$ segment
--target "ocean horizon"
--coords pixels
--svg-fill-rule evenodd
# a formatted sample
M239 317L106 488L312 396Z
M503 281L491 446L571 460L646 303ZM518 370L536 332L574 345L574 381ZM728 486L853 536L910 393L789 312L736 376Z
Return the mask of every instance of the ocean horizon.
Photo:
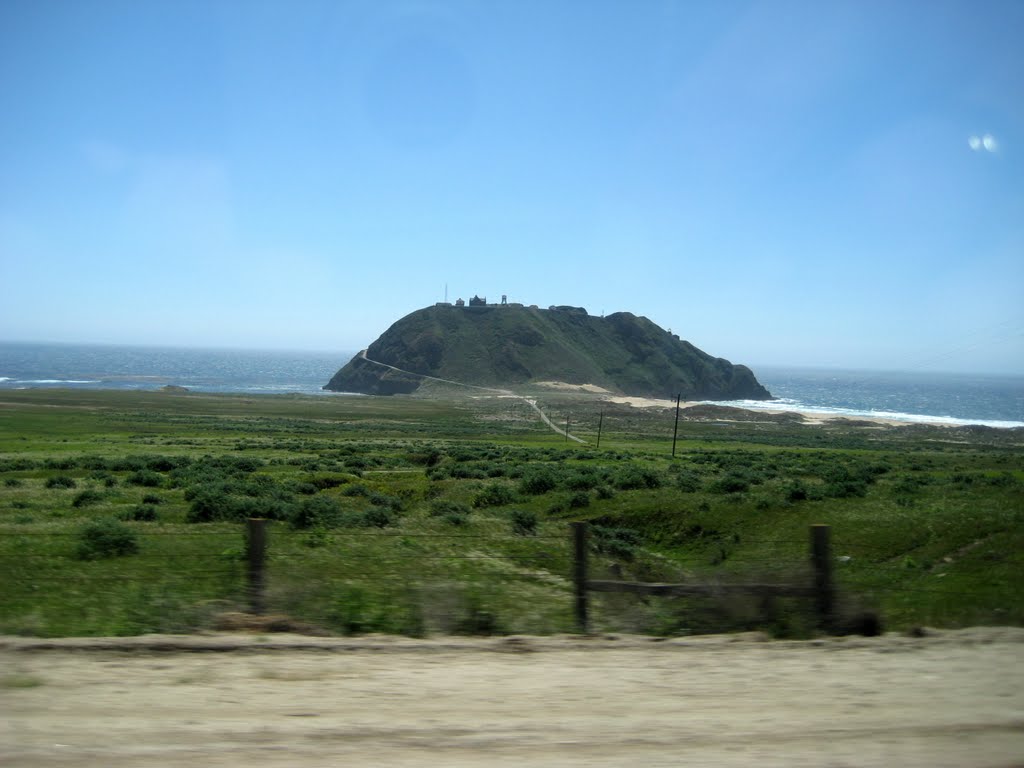
M138 390L157 390L165 386L180 386L196 392L339 396L321 389L353 355L356 351L302 351L131 346L127 345L0 342L0 390L62 388ZM976 425L1004 428L1024 427L1024 375L941 373L929 371L896 371L848 370L787 366L755 366L754 373L776 399L769 401L708 401L751 409L769 409L846 418L881 418L908 423L935 423L953 426Z

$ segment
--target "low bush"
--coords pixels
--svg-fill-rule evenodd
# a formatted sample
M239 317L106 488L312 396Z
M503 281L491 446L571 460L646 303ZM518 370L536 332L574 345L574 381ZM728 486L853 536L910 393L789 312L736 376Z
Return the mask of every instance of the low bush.
M125 480L126 484L147 487L158 487L163 484L164 479L162 475L151 470L143 469L131 473Z
M130 509L118 513L118 519L128 521L141 521L150 522L158 520L158 516L156 507L150 504L140 504Z
M91 489L86 489L76 494L72 502L72 507L79 508L96 504L103 502L104 495L98 491Z
M556 488L558 484L557 479L553 471L545 467L540 468L535 468L525 472L519 484L519 489L524 493L530 495L540 495L548 492Z
M737 472L729 471L712 481L708 486L708 491L716 494L739 493L747 491L750 487L750 483L748 479Z
M339 523L341 515L341 509L338 502L328 496L316 495L304 499L294 506L289 517L289 522L294 529L306 529L318 527L330 527Z
M580 491L569 497L568 503L570 508L576 509L588 507L591 501L589 494L583 491Z
M514 534L524 536L536 535L539 520L534 512L528 510L516 509L511 512L510 518L512 529Z
M213 522L211 521L233 519L233 502L231 497L221 490L214 488L200 488L190 495L186 493L186 499L192 501L185 520L190 523Z
M71 477L64 475L58 475L48 478L45 482L45 487L49 489L59 488L66 489L72 489L78 486L77 485L76 481Z
M471 466L457 465L450 469L450 476L457 479L486 479L488 475L487 471L479 467Z
M809 496L807 487L800 480L794 480L789 483L785 491L785 497L787 501L792 502L807 500Z
M375 506L387 509L397 513L402 511L404 506L402 500L398 497L385 494L378 492L371 492L367 497L371 504Z
M133 530L115 519L100 519L88 523L78 532L77 559L91 560L123 556L136 553L139 549L137 536Z
M840 498L863 497L867 495L867 483L861 480L849 479L847 480L837 480L826 483L823 489L824 496L832 498Z
M492 483L481 490L473 499L473 506L478 508L498 506L506 505L514 502L516 497L511 487L503 483Z
M596 472L590 471L578 471L569 476L565 484L566 488L575 491L590 491L600 484L601 478Z
M351 481L351 477L347 475L323 474L316 474L305 478L302 482L312 487L314 491L327 489L341 486L347 484Z
M700 475L693 470L685 469L678 470L675 480L675 486L678 491L685 493L693 493L699 491L702 485L702 481Z
M452 514L456 515L469 516L471 513L470 507L462 503L454 501L441 499L436 499L429 505L428 514L432 517L444 517Z
M659 488L661 485L661 477L657 472L648 468L636 466L630 466L619 472L614 479L615 486L622 490L651 489Z
M372 507L362 513L361 524L365 527L369 527L386 528L396 523L397 519L393 512L387 508L377 507Z
M617 559L632 561L635 557L636 549L640 544L640 538L636 531L628 528L595 525L590 528L594 549L598 552Z

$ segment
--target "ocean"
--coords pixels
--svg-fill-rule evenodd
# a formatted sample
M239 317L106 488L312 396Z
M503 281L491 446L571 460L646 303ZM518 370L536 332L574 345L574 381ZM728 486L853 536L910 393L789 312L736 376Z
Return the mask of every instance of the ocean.
M327 395L322 389L334 373L351 358L355 352L304 352L196 349L94 345L17 343L0 342L0 390L55 387L154 390L166 385L175 385L202 392ZM755 375L777 399L773 401L730 401L725 404L757 409L768 408L845 417L879 417L910 423L976 424L1002 428L1024 427L1024 377L923 372L887 372L771 367L755 367Z
M325 394L322 389L336 371L352 357L355 352L301 352L96 345L21 343L0 342L0 389L43 388L95 388L129 390L155 390L167 385L181 386L195 391L219 393L282 394Z

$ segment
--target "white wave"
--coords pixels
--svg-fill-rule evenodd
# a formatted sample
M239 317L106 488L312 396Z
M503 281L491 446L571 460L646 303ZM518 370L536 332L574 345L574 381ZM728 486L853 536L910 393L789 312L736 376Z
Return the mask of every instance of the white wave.
M40 380L19 380L15 383L24 384L92 384L101 383L100 380L74 380L52 379L42 379Z
M0 382L5 382L14 380L9 377L0 377Z
M769 401L739 400L733 401L703 401L708 404L743 408L747 410L786 411L804 414L840 418L873 418L907 423L930 424L949 426L984 426L998 428L1011 428L1024 427L1024 421L977 419L896 412L877 410L805 405L795 400L782 398Z

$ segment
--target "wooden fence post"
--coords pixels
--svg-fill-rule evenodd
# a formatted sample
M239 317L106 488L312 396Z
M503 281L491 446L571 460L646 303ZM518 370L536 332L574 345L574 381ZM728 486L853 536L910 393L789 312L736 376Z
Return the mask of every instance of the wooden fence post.
M587 522L573 522L571 525L574 555L573 568L574 596L574 610L577 627L580 633L585 634L589 631L588 623L587 580L588 576L587 549Z
M811 556L814 573L814 584L816 608L821 624L825 628L831 627L833 621L834 603L834 589L830 543L830 526L822 524L811 525Z
M248 518L246 527L247 571L247 589L251 613L258 615L264 613L264 570L267 540L266 535L266 520L258 518Z

